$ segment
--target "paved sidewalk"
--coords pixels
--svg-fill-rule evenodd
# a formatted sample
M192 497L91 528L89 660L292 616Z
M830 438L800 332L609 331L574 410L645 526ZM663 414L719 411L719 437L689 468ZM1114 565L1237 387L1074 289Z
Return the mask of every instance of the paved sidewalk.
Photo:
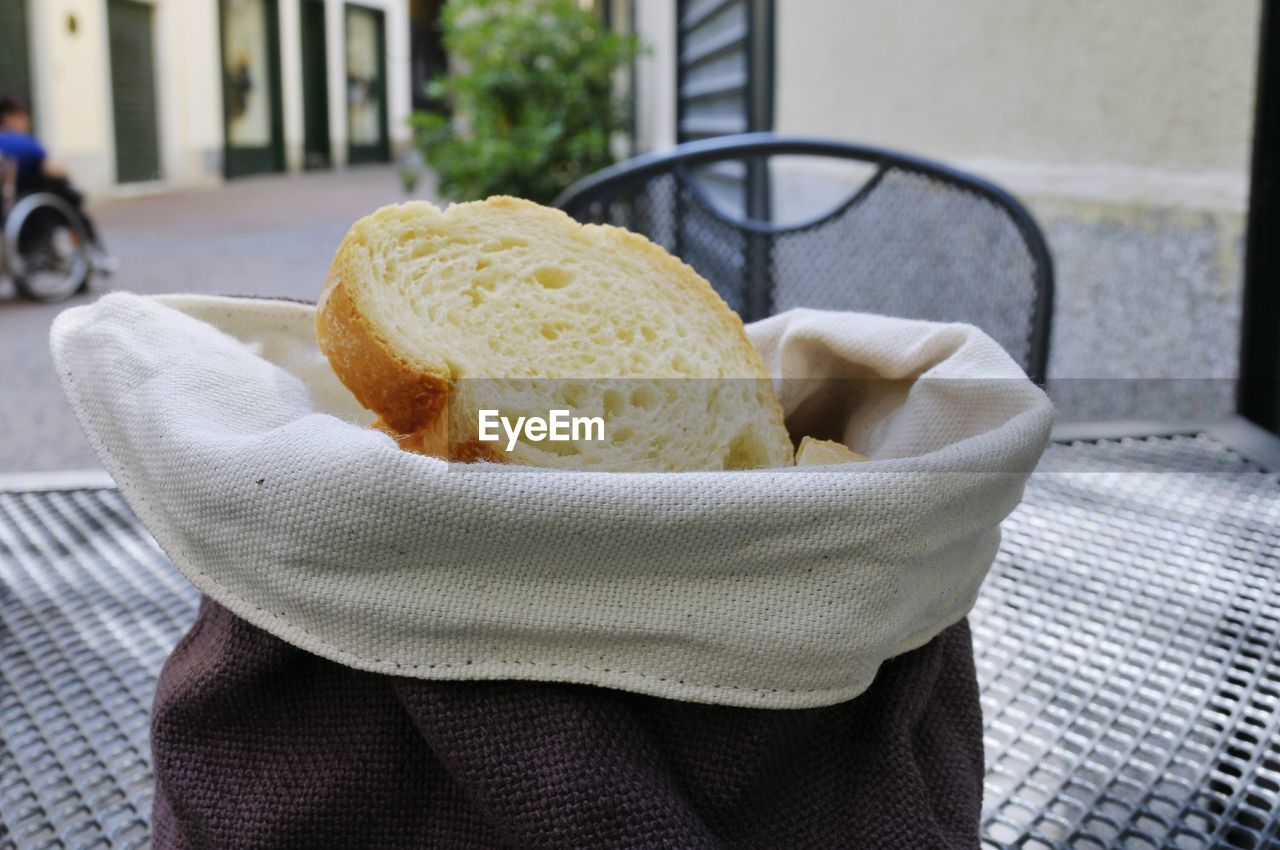
M116 277L96 280L90 293L58 304L40 305L18 299L8 281L0 281L0 473L100 468L99 463L83 437L53 373L47 339L49 323L65 307L91 301L107 291L285 295L312 299L318 295L337 244L352 221L381 205L404 200L397 174L393 167L361 167L344 172L246 179L215 189L171 193L102 204L94 211L107 243L122 265Z

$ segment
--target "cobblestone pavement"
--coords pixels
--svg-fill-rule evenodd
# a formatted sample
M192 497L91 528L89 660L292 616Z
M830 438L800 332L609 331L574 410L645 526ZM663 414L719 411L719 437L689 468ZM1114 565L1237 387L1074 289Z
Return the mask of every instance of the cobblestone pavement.
M0 473L101 468L84 438L53 374L47 339L49 325L58 312L75 304L88 303L108 291L283 295L313 299L320 290L337 244L353 220L377 207L403 199L397 173L389 167L360 167L343 172L245 179L214 189L186 191L105 203L93 210L109 247L121 262L115 277L95 280L91 292L55 305L32 304L17 298L9 281L0 281Z

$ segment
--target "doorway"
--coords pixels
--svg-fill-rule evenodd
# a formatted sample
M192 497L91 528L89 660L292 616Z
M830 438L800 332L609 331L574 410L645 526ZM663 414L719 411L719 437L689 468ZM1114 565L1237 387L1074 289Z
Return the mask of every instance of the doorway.
M429 110L447 114L448 106L442 99L431 97L427 90L433 81L447 74L448 64L444 41L442 18L444 0L410 0L411 78L411 89L412 105L415 110Z
M345 45L349 163L390 161L386 88L385 55L385 20L383 11L355 5L347 5L345 9Z
M150 3L133 0L108 0L108 29L117 183L156 181L161 177L158 137L153 30L154 9Z
M284 167L283 132L280 85L279 29L277 0L220 0L220 7L225 145L224 171L228 178L257 173L281 171Z
M309 170L328 168L332 163L329 127L329 97L325 5L324 0L301 0L300 18L304 121L304 168Z

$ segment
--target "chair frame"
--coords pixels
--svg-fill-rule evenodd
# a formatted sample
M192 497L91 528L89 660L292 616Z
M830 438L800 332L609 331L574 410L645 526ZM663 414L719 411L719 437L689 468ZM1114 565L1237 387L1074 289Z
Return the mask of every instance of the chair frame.
M725 219L732 225L755 233L775 234L811 228L861 202L891 169L912 173L971 192L987 200L1008 214L1021 236L1034 266L1034 314L1031 327L1028 373L1037 384L1044 384L1048 362L1054 291L1054 272L1052 258L1045 237L1029 211L1008 192L988 181L934 161L873 146L764 132L722 137L683 144L669 150L643 155L610 167L580 180L557 197L553 205L571 214L638 179L719 160L752 155L807 155L852 160L876 165L875 172L852 197L829 212L800 223L781 225L753 219Z

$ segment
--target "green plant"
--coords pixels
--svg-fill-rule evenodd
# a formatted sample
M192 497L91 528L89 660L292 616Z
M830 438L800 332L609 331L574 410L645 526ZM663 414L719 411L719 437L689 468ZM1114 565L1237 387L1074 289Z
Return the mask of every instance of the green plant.
M444 41L456 71L432 84L428 93L451 104L452 116L419 111L411 117L419 143L444 195L457 200L479 199L494 194L511 194L546 204L578 178L611 164L610 139L626 126L625 112L614 91L614 74L635 54L638 42L607 30L593 12L583 9L578 0L449 0L443 11Z

